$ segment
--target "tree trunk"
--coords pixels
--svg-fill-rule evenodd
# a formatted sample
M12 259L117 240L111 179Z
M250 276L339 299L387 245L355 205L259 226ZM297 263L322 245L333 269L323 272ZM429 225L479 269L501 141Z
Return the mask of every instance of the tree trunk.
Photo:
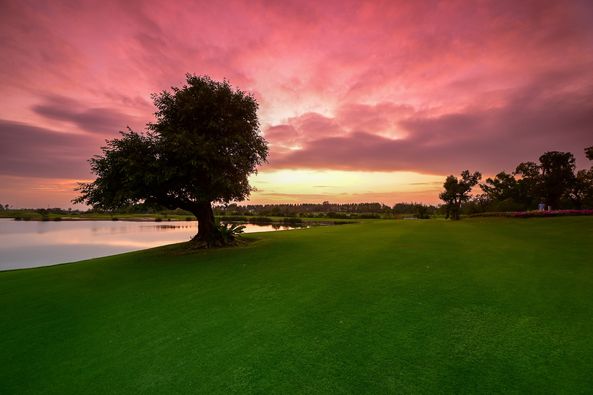
M459 220L460 218L461 205L461 201L459 200L455 200L454 204L453 211L451 218L453 220Z
M223 246L225 244L222 235L216 226L212 207L210 202L204 202L200 203L197 203L191 211L196 216L198 223L198 234L192 239L192 243L199 247L204 247L206 248Z

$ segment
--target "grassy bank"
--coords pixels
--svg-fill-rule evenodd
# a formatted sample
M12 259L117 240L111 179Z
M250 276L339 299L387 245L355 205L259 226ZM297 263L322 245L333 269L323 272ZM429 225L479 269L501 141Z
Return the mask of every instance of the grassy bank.
M195 215L187 214L182 215L174 214L125 214L91 213L56 214L56 213L42 214L33 210L6 210L0 212L0 218L9 219L13 219L19 221L76 221L80 220L95 221L155 221L159 222L166 221L196 221ZM364 218L346 219L319 217L308 218L300 217L253 216L216 216L217 220L224 221L247 223L262 223L293 224L308 223L331 224L343 224L369 220Z
M0 393L323 393L449 392L500 393L580 393L593 389L593 258L593 217L516 220L508 219L471 219L455 223L444 221L367 221L352 225L250 235L258 240L245 247L188 254L178 245L60 266L0 273Z
M115 214L103 213L96 213L92 212L86 213L41 213L35 210L6 210L0 212L0 218L8 218L25 221L52 221L85 220L103 221L124 220L131 220L146 221L151 220L168 221L194 221L195 217L191 215L161 214L141 214L119 213Z

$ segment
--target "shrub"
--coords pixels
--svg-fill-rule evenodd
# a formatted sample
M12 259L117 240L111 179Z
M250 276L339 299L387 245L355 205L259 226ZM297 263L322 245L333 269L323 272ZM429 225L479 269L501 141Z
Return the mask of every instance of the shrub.
M378 214L361 214L357 216L359 217L357 218L364 219L379 219L382 217ZM352 216L352 218L356 218L356 216Z
M568 216L593 215L593 210L554 210L550 211L535 211L517 212L511 213L513 218L522 218L545 217Z
M248 222L254 224L268 224L273 222L273 219L268 217L251 217L253 218L249 218Z
M233 242L237 240L244 232L245 226L243 225L231 223L218 223L217 227L223 238L224 242L228 244Z
M470 217L497 217L520 218L543 218L547 217L568 216L572 216L593 215L593 210L589 209L590 210L563 210L541 211L527 211L505 212L488 212L470 215Z
M284 224L293 225L299 225L303 224L303 220L300 218L292 217L290 218L284 218L283 221Z
M415 206L415 217L418 219L429 219L430 217L429 213L428 212L428 206L426 206L422 204L419 204Z
M246 222L248 221L247 217L243 216L232 215L228 216L224 216L220 218L221 220L228 221L242 222Z
M328 218L344 219L348 219L350 218L349 215L341 213L333 212L328 212L327 215Z

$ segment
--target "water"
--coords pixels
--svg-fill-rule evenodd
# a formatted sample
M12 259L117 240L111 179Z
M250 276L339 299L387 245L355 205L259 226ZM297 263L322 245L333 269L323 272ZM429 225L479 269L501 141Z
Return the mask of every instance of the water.
M0 219L0 270L37 267L110 255L190 240L197 232L197 225L196 221L188 222L118 221L15 221L11 219ZM244 231L248 233L290 229L284 226L260 225L247 224Z

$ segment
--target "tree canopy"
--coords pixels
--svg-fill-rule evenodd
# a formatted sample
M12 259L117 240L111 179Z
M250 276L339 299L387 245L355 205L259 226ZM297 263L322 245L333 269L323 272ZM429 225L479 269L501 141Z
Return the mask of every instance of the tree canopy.
M534 210L541 204L554 210L563 209L593 209L593 168L576 170L576 163L574 155L569 152L549 151L540 156L538 162L523 162L518 165L513 173L500 172L494 178L488 178L479 186L484 193L476 196L463 206L463 211L470 214L487 211L492 212ZM584 149L586 158L593 160L593 146Z
M566 152L551 151L545 153L539 157L541 173L541 188L542 196L546 204L556 209L559 207L561 198L573 183L575 177L574 173L575 167L575 159L572 153Z
M462 203L466 202L471 198L470 193L473 187L478 184L482 174L478 172L470 173L469 170L464 170L461 174L461 178L458 178L453 175L447 177L443 186L445 190L438 197L445 202L446 208L446 218L450 218L454 220L460 219L460 211Z
M589 147L588 146L585 150L586 157L590 160L593 160L593 146Z
M217 82L208 77L186 74L186 84L180 88L175 87L152 96L156 109L156 121L147 125L147 133L138 133L130 129L121 133L121 137L107 141L107 145L102 148L102 154L90 159L91 171L98 176L94 182L79 184L80 196L73 201L88 204L101 209L114 209L142 202L172 209L180 208L191 212L198 218L198 233L194 240L205 246L221 245L223 240L215 224L212 209L212 202L226 203L243 200L251 193L248 176L257 171L257 166L265 163L268 152L267 143L260 133L257 114L258 104L254 97L231 86L227 81Z

